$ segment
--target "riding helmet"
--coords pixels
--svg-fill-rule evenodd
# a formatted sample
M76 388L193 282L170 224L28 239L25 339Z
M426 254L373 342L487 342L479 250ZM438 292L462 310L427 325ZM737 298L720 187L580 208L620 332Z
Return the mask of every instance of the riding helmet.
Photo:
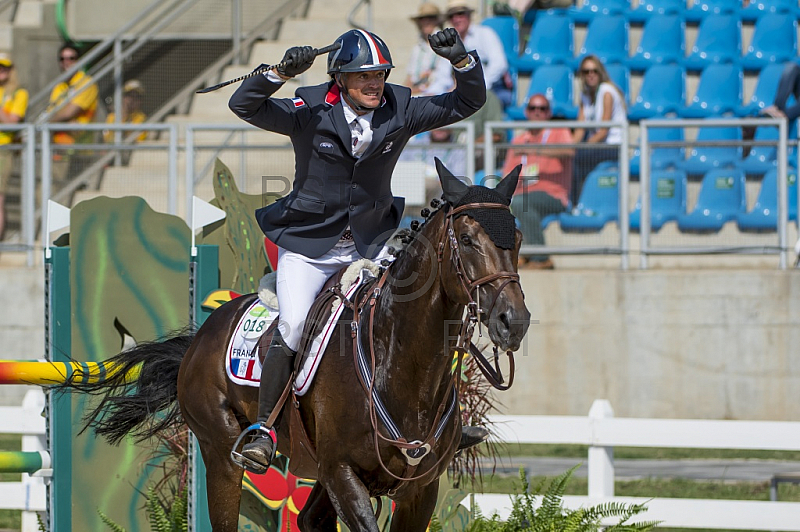
M342 34L335 42L341 44L340 48L330 53L328 57L328 74L353 72L385 70L388 78L389 70L394 68L388 47L380 37L368 31L354 29Z

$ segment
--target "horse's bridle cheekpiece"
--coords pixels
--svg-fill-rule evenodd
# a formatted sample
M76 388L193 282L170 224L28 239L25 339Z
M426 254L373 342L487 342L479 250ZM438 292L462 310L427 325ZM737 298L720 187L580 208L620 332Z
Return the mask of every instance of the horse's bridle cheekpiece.
M508 390L513 383L515 365L512 351L506 353L509 359L509 383L505 384L499 366L497 346L494 347L494 369L482 353L471 341L475 326L480 324L481 314L489 316L501 292L510 283L519 283L519 274L515 272L500 271L475 280L470 279L464 267L460 252L459 244L453 228L453 220L463 213L478 221L499 248L498 240L505 243L505 236L498 233L499 229L509 222L502 215L509 216L511 225L510 234L515 235L514 218L508 205L504 201L483 203L465 203L464 200L475 190L492 191L483 187L473 187L457 206L446 212L445 237L449 242L451 252L450 257L463 288L468 297L467 312L461 327L455 348L459 358L459 371L462 356L468 351L472 354L482 372L492 386L500 390ZM487 309L481 309L479 287L503 279ZM443 261L445 243L440 241L438 253L439 264ZM496 231L497 241L487 229L487 224ZM488 211L500 214L493 216L485 216ZM508 227L503 228L509 232ZM486 221L486 226L481 220ZM510 249L513 245L504 249Z

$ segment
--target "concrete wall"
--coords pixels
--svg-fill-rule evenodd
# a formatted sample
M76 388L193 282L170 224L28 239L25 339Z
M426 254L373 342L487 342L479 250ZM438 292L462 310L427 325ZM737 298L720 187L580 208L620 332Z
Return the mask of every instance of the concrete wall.
M517 380L512 390L496 395L510 414L586 415L594 398L610 399L617 416L642 417L777 420L800 420L800 271L783 272L766 270L568 271L549 272L522 271L522 282L532 319L540 322L530 327L524 349L517 355Z
M550 272L520 272L529 310L539 323L531 326L524 347L517 355L517 380L510 391L496 394L506 413L519 414L585 415L596 397L610 400L618 416L643 417L779 420L800 420L800 295L800 270L689 270L620 271L608 270L557 270ZM43 270L5 267L0 268L0 341L4 347L0 359L35 359L44 356ZM20 404L24 386L0 387L0 404Z
M35 360L44 358L44 272L42 267L34 268L26 268L7 266L0 266L0 348L0 359L9 360ZM31 387L20 385L2 385L0 389L0 405L20 406L25 392Z

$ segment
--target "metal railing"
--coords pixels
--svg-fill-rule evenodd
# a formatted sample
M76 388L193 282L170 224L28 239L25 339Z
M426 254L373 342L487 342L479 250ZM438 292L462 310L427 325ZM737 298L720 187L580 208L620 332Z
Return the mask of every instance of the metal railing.
M67 186L56 194L52 194L52 171L53 155L72 150L78 150L86 152L98 151L97 158L82 175L90 171L98 175L105 166L101 161L110 161L118 150L132 151L147 150L167 151L166 177L167 181L167 213L177 214L178 192L177 184L178 164L178 126L174 124L42 124L38 128L41 132L41 150L40 154L41 166L41 215L43 228L48 228L47 211L44 207L49 199L63 201L78 189L76 180L71 180ZM166 145L157 143L137 143L127 144L103 143L55 144L52 140L52 133L56 131L91 131L99 133L105 130L112 131L117 130L131 132L127 138L135 138L143 132L152 131L164 132L168 135ZM45 244L49 235L42 235Z
M779 269L786 269L788 253L787 227L788 217L787 175L788 149L788 129L786 120L780 119L751 118L734 120L728 119L678 120L644 120L640 122L641 154L640 178L641 198L640 268L648 269L648 259L650 255L706 254L732 253L779 254ZM754 146L777 146L778 195L777 202L777 246L749 245L734 245L670 246L653 246L651 240L651 161L651 148L685 146L687 142L650 142L649 133L652 128L692 128L729 127L739 127L777 127L779 133L777 141L751 141L746 144ZM730 146L731 142L709 141L704 142L696 141L691 145L700 146Z
M246 139L247 134L268 135L263 130L244 124L185 124L185 145L186 161L184 182L187 219L191 219L192 207L192 198L198 185L210 176L216 159L224 153L233 152L238 168L236 176L239 189L246 192L250 178L252 163L248 162L247 152L262 151L268 153L278 151L293 152L292 146L288 141L278 144ZM463 172L467 177L475 174L475 159L474 124L467 122L451 125L446 128L458 134L454 140L446 143L420 144L409 143L401 156L401 162L412 162L420 159L416 155L424 153L431 166L435 155L441 156L446 152L463 159ZM424 169L415 168L423 173L417 176L403 176L402 171L396 172L393 182L393 189L402 196L405 190L416 197L424 195ZM198 142L198 134L218 132L226 134L223 139L210 142ZM262 182L260 193L269 192L286 193L285 187L293 180L293 174L285 176L275 176L281 178L282 191L266 190L266 184ZM267 165L260 165L258 170L263 170ZM200 152L205 152L202 161L200 157ZM408 205L415 206L418 204L411 201ZM268 176L257 174L264 180ZM428 200L418 203L423 206Z
M36 167L36 127L32 124L3 124L0 131L9 132L17 132L21 142L0 146L0 150L19 152L21 164L20 168L21 186L20 205L21 209L20 226L20 240L18 244L0 241L0 251L22 251L26 253L26 264L31 267L34 263L34 253L36 237L35 197Z
M794 226L789 227L787 190L788 146L785 121L768 119L746 120L645 121L641 123L640 182L629 183L628 125L609 123L604 125L621 127L624 139L614 172L618 177L618 218L606 232L574 235L563 233L555 222L547 230L557 245L523 246L522 255L620 255L620 268L628 268L630 258L639 254L638 268L647 269L653 256L677 255L742 254L775 255L781 269L789 267ZM105 180L100 192L112 195L137 194L137 190L108 190L106 175L112 171L117 183L124 182L123 172L132 172L129 181L136 181L135 165L127 167L109 164L121 154L146 150L162 152L163 161L149 158L147 172L156 171L167 191L155 190L156 209L164 208L168 213L191 215L191 198L219 156L229 165L244 192L248 176L283 175L289 183L293 174L293 150L288 141L277 142L265 132L246 124L163 124L43 124L38 127L32 124L9 125L1 129L20 132L20 143L0 146L0 150L17 150L20 154L19 172L22 178L20 234L17 238L0 243L0 251L21 251L27 254L28 265L34 263L38 227L47 227L47 211L36 207L50 199L69 205L72 194L82 188L94 190ZM725 141L725 145L744 144L775 147L777 153L778 187L776 227L765 234L753 236L728 226L724 235L715 234L699 237L684 234L674 227L653 237L650 165L652 150L668 147L719 143L693 141L651 142L649 132L658 127L709 127L716 124L775 127L780 138L769 141ZM419 156L433 160L434 150L462 150L465 176L474 176L475 149L471 122L450 126L465 133L457 142L407 145L400 160L419 160ZM493 175L496 152L518 146L492 141L492 131L547 126L587 126L577 122L542 123L526 122L490 122L485 130L484 163L487 175ZM51 180L53 156L72 150L88 153L77 167L73 165L72 174L89 177L69 180L62 189L54 193ZM98 132L108 129L115 137L124 136L123 142L64 145L51 142L55 131ZM641 229L634 235L630 235L631 198L638 188L641 199ZM136 141L142 131L160 133L160 140ZM185 148L186 154L184 180L178 181L178 169ZM406 194L401 185L403 177L399 174L394 177L399 195ZM757 184L751 180L749 193L751 205ZM36 178L43 175L39 197L37 202ZM425 182L425 177L413 176L414 187ZM585 144L551 145L589 149ZM700 184L695 180L688 185L696 194ZM185 145L180 142L180 127L185 127ZM214 194L206 187L201 195ZM209 132L218 132L224 135L201 135Z
M187 10L196 0L173 0L166 2L156 0L127 23L114 34L95 46L85 54L69 69L58 76L43 89L31 96L29 103L29 108L36 110L44 105L56 85L67 82L79 71L86 70L89 75L96 79L114 69L118 69L122 62L152 38L158 32ZM89 88L91 84L84 84L70 94L59 104L40 113L36 120L37 124L45 123L75 96ZM146 32L140 35L123 52L121 45L123 36L152 16L153 21ZM112 55L90 68L93 63L112 51ZM119 85L115 90L120 92L116 101L121 101L121 79Z

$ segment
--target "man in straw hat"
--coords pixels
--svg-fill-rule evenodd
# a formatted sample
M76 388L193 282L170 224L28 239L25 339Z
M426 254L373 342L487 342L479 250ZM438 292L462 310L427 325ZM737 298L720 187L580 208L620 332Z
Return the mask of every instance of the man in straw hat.
M445 17L449 23L459 34L467 50L475 50L481 58L484 68L484 76L486 87L494 92L502 103L504 108L513 104L510 78L506 79L508 74L508 64L503 45L497 33L491 28L477 24L472 24L472 15L475 10L471 4L472 0L448 0L445 12ZM452 87L452 76L445 66L437 64L434 74L434 83L429 89L434 93L444 92Z
M412 49L407 71L405 84L411 88L414 95L423 94L429 94L428 89L433 79L433 73L437 64L443 62L442 68L450 74L448 61L433 52L427 38L442 26L442 13L434 3L426 2L420 5L418 13L410 17L418 28L419 38Z
M142 98L144 95L144 88L141 82L136 79L130 79L123 86L122 107L122 115L119 121L114 111L109 112L106 119L106 123L111 124L119 123L136 124L140 124L146 122L147 116L142 110ZM114 141L114 132L111 130L104 130L103 135L105 141L110 143ZM139 142L147 139L147 132L142 132L137 138ZM131 131L126 131L123 135L127 135Z

